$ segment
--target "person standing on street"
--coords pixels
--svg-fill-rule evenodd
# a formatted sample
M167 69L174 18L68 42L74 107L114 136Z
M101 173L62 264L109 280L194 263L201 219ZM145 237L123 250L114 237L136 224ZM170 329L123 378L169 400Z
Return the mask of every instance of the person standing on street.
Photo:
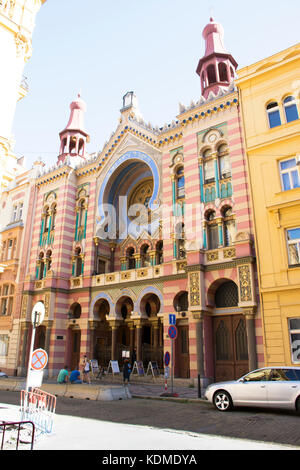
M90 374L91 370L91 366L89 361L86 355L84 355L83 362L83 382L86 383L90 384L91 382Z
M130 364L128 360L129 359L125 359L123 369L123 381L124 385L129 383L131 370Z

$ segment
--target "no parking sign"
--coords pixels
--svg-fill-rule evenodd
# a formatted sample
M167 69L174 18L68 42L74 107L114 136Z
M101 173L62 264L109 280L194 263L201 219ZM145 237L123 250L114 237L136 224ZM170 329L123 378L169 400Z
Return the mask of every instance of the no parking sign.
M34 351L33 351L31 359L31 368L36 371L40 371L44 369L46 367L48 360L48 356L46 351L42 349L38 349Z

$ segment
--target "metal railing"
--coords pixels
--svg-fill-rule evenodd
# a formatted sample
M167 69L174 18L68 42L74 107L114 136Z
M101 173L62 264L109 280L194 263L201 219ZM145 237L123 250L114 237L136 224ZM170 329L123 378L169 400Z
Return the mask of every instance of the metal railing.
M0 423L0 432L2 432L2 437L0 450L6 450L4 449L5 441L5 436L6 432L17 431L17 435L16 444L15 450L18 450L19 446L20 443L24 443L20 438L20 432L25 428L21 427L28 424L32 426L31 442L27 442L30 443L30 450L33 450L35 433L35 426L33 422L31 421L21 421L19 422L4 422Z

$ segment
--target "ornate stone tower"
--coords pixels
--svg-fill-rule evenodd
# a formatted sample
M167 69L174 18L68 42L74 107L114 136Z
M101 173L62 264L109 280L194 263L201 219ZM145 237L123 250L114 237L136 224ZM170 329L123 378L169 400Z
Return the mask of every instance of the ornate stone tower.
M61 140L60 150L58 158L58 163L64 163L67 161L68 164L73 167L85 161L85 156L86 145L90 140L90 136L86 133L84 123L84 114L86 111L86 106L85 102L81 98L79 93L76 100L72 102L70 106L71 112L68 124L64 130L60 132L60 142Z
M238 65L232 56L225 49L223 41L224 31L222 25L214 21L214 19L210 17L210 22L205 27L202 34L206 44L205 55L200 60L196 72L200 77L202 94L206 99L211 91L215 94L217 94L221 87L228 87L234 77L236 69Z
M23 75L24 66L31 56L32 52L32 35L35 24L35 17L41 6L47 0L1 0L0 5L0 62L1 66L0 83L0 101L1 105L0 110L0 192L8 186L9 182L13 180L22 167L13 153L13 140L11 134L12 124L15 111L16 103L27 94L27 85Z

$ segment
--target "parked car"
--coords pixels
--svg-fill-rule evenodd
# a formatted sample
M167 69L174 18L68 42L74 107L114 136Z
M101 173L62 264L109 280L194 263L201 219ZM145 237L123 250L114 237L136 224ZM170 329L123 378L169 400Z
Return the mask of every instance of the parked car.
M0 378L8 378L7 374L5 374L5 373L0 371Z
M300 414L300 368L294 367L285 367L279 366L277 367L267 367L255 370L245 375L238 380L215 383L208 386L205 392L205 398L212 403L220 411L228 411L235 406L248 406L261 407L282 408L295 410Z

